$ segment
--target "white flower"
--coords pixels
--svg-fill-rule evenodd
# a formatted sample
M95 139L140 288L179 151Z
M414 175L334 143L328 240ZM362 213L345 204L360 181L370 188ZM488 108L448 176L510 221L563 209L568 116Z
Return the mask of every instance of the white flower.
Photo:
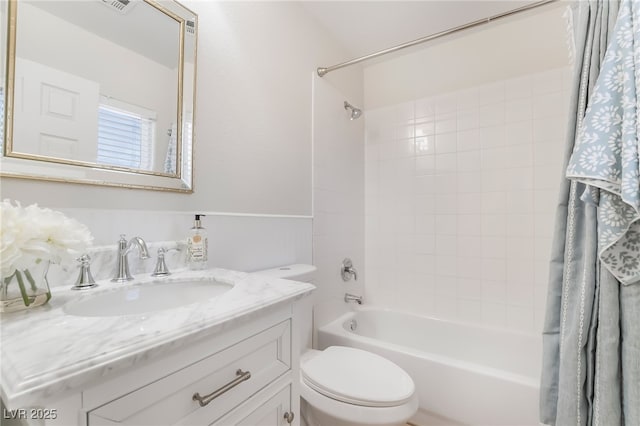
M614 105L607 105L609 106L604 106L595 111L591 119L591 125L597 130L605 133L609 133L611 127L620 125L622 122L622 116L620 111L618 107Z
M579 160L580 166L585 170L592 172L603 170L615 164L615 158L612 157L604 146L591 146L581 152Z
M2 246L0 256L2 277L11 276L16 269L20 270L27 269L38 261L50 261L54 263L66 264L82 253L92 243L92 237L87 227L75 220L67 217L59 212L44 208L40 208L36 204L23 208L19 203L13 204L8 199L0 204L1 225L0 232Z
M1 245L0 249L1 277L7 277L14 273L16 264L22 255L20 248L21 244L20 237L24 235L21 231L22 223L19 212L19 208L12 206L9 202L5 201L0 209L0 218L1 224L0 231Z
M615 230L610 228L603 228L599 234L599 239L598 237L599 242L598 244L603 247L606 246L619 239L623 232L616 232L618 231L617 227Z
M599 216L603 224L611 228L625 228L635 219L635 210L626 204L617 196L610 195L606 197L601 201L599 209Z
M625 85L630 80L629 75L620 63L607 71L604 77L604 83L606 87L610 90L621 93Z
M627 21L622 24L616 36L616 40L619 46L623 48L629 47L633 41L634 35L633 29L631 23L632 22Z
M637 169L631 168L626 170L624 174L622 179L621 190L621 194L625 202L629 203L636 207L636 208L640 207L640 188L638 182L640 179L639 173Z
M586 113L589 113L593 107L598 105L601 104L606 104L611 102L612 98L612 96L610 92L595 92L592 96L589 102L590 102L591 107L587 109ZM599 86L595 87L599 88Z
M610 133L607 140L607 144L609 149L612 154L616 155L620 155L622 149L622 145L621 141L622 133L620 129L618 129Z
M578 142L580 144L592 144L597 143L600 139L597 133L591 133L584 131L583 131L580 138Z

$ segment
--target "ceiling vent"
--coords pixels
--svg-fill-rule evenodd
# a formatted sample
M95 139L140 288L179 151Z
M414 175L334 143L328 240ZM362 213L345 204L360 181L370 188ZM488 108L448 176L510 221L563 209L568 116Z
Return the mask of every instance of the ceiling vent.
M136 3L131 0L101 0L102 4L103 4L113 10L119 11L122 15L126 13L134 7Z

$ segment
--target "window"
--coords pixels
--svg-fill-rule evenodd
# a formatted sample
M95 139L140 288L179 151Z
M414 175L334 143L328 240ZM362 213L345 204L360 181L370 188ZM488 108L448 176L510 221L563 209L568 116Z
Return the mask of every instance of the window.
M153 170L153 144L155 128L155 113L133 105L128 105L122 102L109 99L100 104L98 114L98 144L97 163L146 170Z

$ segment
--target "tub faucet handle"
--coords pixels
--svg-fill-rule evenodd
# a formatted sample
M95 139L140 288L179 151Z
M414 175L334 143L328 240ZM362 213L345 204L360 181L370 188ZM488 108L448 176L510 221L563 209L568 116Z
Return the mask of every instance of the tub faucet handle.
M353 266L351 259L347 258L345 258L342 263L341 270L341 275L344 282L349 281L353 275L354 280L357 280L357 271Z

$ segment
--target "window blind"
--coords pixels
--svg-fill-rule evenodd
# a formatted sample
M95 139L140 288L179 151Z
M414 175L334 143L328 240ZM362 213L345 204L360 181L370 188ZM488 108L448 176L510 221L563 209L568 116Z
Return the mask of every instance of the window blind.
M190 111L185 114L185 123L183 133L183 140L186 142L183 144L182 157L183 155L182 164L182 175L185 180L189 182L191 181L192 162L193 136L193 115Z
M154 120L126 111L106 105L100 105L98 113L98 150L97 159L98 163L146 170L150 170L152 166L152 148L154 128Z

